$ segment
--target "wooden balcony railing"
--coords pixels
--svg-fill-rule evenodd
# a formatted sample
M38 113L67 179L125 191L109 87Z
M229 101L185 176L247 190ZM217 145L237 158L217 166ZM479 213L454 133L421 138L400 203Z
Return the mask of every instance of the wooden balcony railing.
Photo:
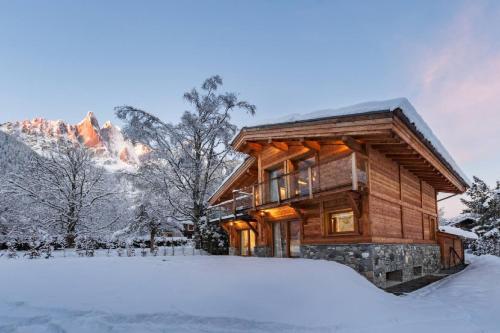
M358 190L361 186L365 186L367 182L366 163L365 159L355 153L351 153L304 169L300 169L253 185L245 188L233 191L233 199L228 200L213 206L209 207L209 219L225 219L235 217L242 215L249 209L259 208L261 206L310 198L313 198L315 194L339 189L354 190Z

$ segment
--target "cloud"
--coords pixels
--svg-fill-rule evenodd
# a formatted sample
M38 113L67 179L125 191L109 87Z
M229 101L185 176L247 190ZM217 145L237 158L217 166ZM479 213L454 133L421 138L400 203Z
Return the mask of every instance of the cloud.
M445 23L441 31L436 31L422 48L415 52L415 61L412 66L414 80L413 87L417 92L413 98L414 103L460 165L467 166L466 172L484 177L488 182L493 182L499 174L500 156L499 152L500 142L500 41L498 37L500 32L500 7L498 3L476 3L467 3L460 8L450 22ZM458 196L440 203L445 207L446 216L458 215L463 208ZM483 174L478 175L479 169Z
M417 63L416 84L418 92L414 102L433 125L459 162L468 162L485 157L489 153L500 146L500 45L497 32L500 24L486 19L491 8L468 4L461 9L453 20L427 44Z

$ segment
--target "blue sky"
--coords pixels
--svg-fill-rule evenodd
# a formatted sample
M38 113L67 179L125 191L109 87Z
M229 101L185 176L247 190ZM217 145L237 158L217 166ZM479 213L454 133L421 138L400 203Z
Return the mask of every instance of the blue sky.
M102 123L108 119L114 120L113 106L129 104L146 109L169 121L176 121L187 106L182 99L183 92L195 86L212 74L220 74L224 79L226 89L241 93L241 97L257 105L257 118L263 119L290 113L301 113L371 100L407 96L468 175L478 175L492 184L499 177L500 154L496 153L500 144L500 2L419 1L144 1L15 1L0 0L0 122L32 118L38 116L76 123L90 110L94 111ZM245 114L234 114L234 121L241 126L251 120ZM458 212L457 204L449 203L448 216Z

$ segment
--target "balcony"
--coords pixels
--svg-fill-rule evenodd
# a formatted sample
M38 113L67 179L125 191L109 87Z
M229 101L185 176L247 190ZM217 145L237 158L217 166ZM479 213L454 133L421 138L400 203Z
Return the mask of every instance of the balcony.
M347 191L351 190L356 191L367 185L366 160L357 153L351 153L310 167L293 171L251 186L233 191L233 198L208 208L208 220L225 220L248 217L248 210L261 209L302 200L311 199L321 194L332 192Z

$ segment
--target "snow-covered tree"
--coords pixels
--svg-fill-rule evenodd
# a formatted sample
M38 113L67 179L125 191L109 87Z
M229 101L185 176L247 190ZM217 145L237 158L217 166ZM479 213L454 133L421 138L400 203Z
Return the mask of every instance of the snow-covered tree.
M9 239L14 241L19 240L27 235L26 233L30 226L37 225L37 221L45 218L45 214L44 210L37 206L33 206L31 200L23 195L20 195L9 186L8 180L15 176L22 176L29 177L30 175L26 167L29 162L36 154L33 150L10 135L0 131L0 238ZM30 206L30 210L25 208Z
M17 252L16 244L14 241L10 241L6 243L7 247L7 257L11 259L13 258L17 258L18 257Z
M473 230L480 235L482 235L495 228L500 227L500 182L497 181L495 188L491 188L483 181L477 177L473 177L473 183L466 193L466 198L460 200L467 208L462 212L476 214L479 218Z
M124 129L125 135L133 141L145 144L153 149L150 160L144 165L144 170L148 172L151 188L162 193L172 208L172 215L181 220L191 220L195 227L195 233L199 240L203 240L204 235L200 225L205 213L207 199L234 165L234 154L230 146L230 141L238 129L231 122L231 113L236 110L244 110L253 115L257 107L247 102L239 100L235 93L218 93L219 88L223 85L221 77L213 76L204 81L200 90L194 89L184 94L184 98L192 107L192 111L185 111L179 124L172 125L147 112L130 106L115 107L116 115L127 123Z
M92 160L91 152L81 146L61 141L46 157L35 154L30 158L26 166L25 172L18 174L11 174L6 180L10 191L32 202L32 207L39 207L45 214L41 222L46 227L65 236L69 247L73 245L77 232L88 231L92 228L92 222L97 222L95 215L99 208L116 194L116 190L108 185L105 172L102 168L96 167Z

